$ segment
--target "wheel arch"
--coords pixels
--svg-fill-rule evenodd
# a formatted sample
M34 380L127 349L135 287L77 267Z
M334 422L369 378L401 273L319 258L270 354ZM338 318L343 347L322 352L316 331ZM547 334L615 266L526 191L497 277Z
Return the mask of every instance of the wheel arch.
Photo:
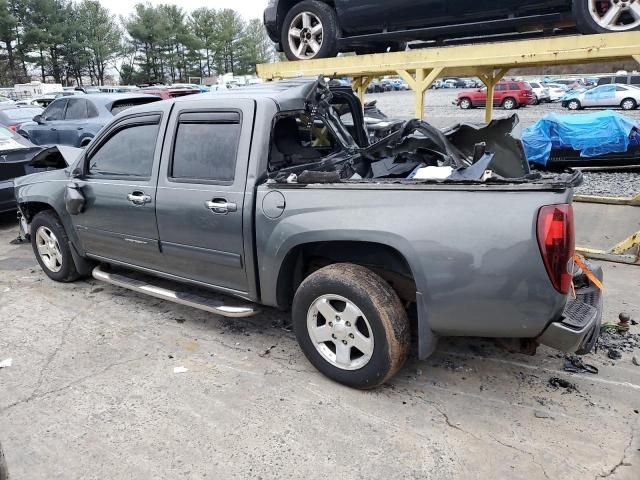
M306 0L281 0L278 2L277 15L277 28L279 35L281 34L285 18L290 10L297 4L301 3ZM331 6L335 9L335 0L316 0Z

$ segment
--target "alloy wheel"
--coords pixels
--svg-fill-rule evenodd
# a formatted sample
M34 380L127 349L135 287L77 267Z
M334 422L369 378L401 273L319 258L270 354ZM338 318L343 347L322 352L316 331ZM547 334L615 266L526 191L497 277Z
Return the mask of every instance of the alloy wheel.
M634 101L630 99L627 99L623 101L621 107L625 110L631 110L635 108L635 106L636 106Z
M370 361L374 351L374 338L371 326L363 313L353 302L339 295L327 294L319 297L309 307L307 317L307 328L310 339L318 352L328 363L342 370L355 370L363 367Z
M589 12L593 21L600 27L606 30L613 31L626 31L634 29L640 26L640 0L589 0Z
M57 238L53 232L48 227L42 226L36 230L36 244L39 256L47 268L52 272L59 272L62 267L62 260L63 258Z
M323 25L319 18L314 14L310 12L302 12L294 17L289 27L288 35L289 47L296 57L301 60L314 58L319 52L323 43Z

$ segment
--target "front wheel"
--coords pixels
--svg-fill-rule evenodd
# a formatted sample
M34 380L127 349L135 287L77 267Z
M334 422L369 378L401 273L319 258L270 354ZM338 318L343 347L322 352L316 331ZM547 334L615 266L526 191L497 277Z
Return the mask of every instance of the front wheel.
M363 389L378 386L392 377L403 365L408 355L410 344L409 323L407 314L398 296L388 283L369 269L353 264L335 264L323 268L310 275L302 282L295 295L292 308L293 324L297 339L305 355L316 368L331 379L349 386Z
M291 61L333 57L338 53L337 45L339 30L336 14L332 7L322 2L315 0L307 0L295 5L286 16L281 30L281 43L286 57Z
M472 103L470 99L468 98L462 98L459 103L460 108L463 109L469 109L472 107Z
M577 100L569 100L571 101L567 102L567 108L570 110L579 110L581 109L581 105L579 101Z
M640 29L640 7L637 0L574 0L572 9L574 18L579 31L585 34L631 31Z
M43 270L48 277L55 281L62 282L72 282L80 277L73 259L69 244L68 237L64 228L56 214L52 211L47 210L39 213L34 217L31 223L31 241L33 250L37 260Z

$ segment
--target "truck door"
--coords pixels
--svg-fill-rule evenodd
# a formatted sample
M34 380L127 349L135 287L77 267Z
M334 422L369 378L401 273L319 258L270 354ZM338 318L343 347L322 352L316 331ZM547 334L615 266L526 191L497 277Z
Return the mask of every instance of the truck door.
M159 133L163 127L162 109L156 113L143 113L127 116L115 122L89 147L84 162L83 175L78 180L86 203L82 213L71 217L85 251L94 257L157 270L162 267L162 258L159 248L155 213L157 173L159 168L162 137Z
M158 184L156 211L160 241L167 272L197 282L236 293L248 292L248 283L245 268L243 242L243 208L245 200L245 189L255 107L254 100L231 100L217 99L204 101L181 101L176 103L170 121L163 151L162 164ZM246 201L253 201L250 194Z

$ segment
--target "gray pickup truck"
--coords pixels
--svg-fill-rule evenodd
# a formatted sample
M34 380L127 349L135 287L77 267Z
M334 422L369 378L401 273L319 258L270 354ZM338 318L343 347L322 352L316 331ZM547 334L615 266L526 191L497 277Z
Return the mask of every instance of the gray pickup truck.
M86 275L135 291L228 316L239 317L256 314L258 305L291 310L294 329L302 350L313 365L334 380L363 389L386 382L405 362L413 339L420 359L432 354L439 336L514 337L529 345L544 344L568 352L588 353L598 337L603 298L586 273L574 265L573 188L581 182L580 173L544 174L530 171L519 142L509 135L513 120L496 121L483 128L463 124L443 132L415 119L374 145L369 145L360 103L349 89L329 89L322 80L301 79L153 103L128 110L109 123L87 148L59 168L15 180L21 227L45 273L54 281L69 282ZM210 290L226 293L230 301L213 301ZM603 277L599 267L591 273Z

